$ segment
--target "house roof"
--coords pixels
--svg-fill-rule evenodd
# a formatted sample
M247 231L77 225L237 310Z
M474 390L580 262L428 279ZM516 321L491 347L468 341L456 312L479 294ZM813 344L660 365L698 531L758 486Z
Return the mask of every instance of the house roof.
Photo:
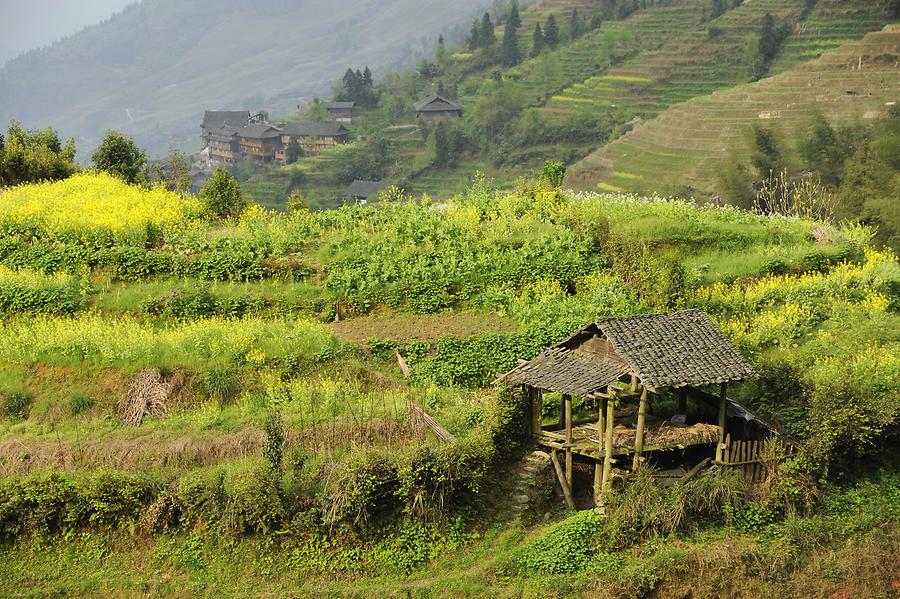
M355 102L347 101L343 101L341 102L329 102L325 104L326 110L331 109L351 109L355 107Z
M345 192L345 196L353 198L366 199L377 194L389 186L389 181L374 181L354 180Z
M675 388L744 380L754 374L753 369L704 313L697 310L687 310L669 315L652 314L600 320L585 327L570 337L502 376L497 380L513 384L524 384L551 391L581 396L598 391L625 374L635 374L647 388L653 391L667 387Z
M461 107L454 102L436 93L434 93L414 104L416 112L454 112L461 111Z
M239 127L247 124L250 119L250 112L245 110L243 111L205 111L203 120L202 127L208 130L218 129L224 125Z
M328 122L308 122L304 123L290 123L285 125L282 129L282 133L286 135L305 137L339 137L349 135L349 131L342 123Z
M248 139L265 139L280 138L281 132L279 129L270 125L261 123L253 123L241 127L236 130L237 135L241 138Z

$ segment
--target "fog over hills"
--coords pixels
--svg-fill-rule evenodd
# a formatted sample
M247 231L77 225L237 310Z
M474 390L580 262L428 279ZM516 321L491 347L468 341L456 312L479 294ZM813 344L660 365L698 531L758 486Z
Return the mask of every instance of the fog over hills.
M129 6L108 20L44 48L11 60L0 71L0 124L15 117L28 126L53 125L65 136L76 135L81 149L90 147L110 128L128 132L153 153L162 153L171 145L188 148L196 146L199 121L204 109L246 108L287 111L302 97L326 92L347 67L369 65L375 70L411 61L431 50L437 33L469 20L486 0L460 0L450 3L437 0L262 0L252 3L235 0L145 0Z

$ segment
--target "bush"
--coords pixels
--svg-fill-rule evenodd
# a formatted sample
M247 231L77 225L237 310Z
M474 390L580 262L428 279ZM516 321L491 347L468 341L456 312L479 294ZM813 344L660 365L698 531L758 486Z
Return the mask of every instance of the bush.
M537 573L551 575L575 573L584 571L598 553L604 541L604 518L592 510L586 510L577 513L550 527L539 536L520 547L514 552L511 564L503 565L508 574L533 574Z
M213 175L206 183L200 191L200 198L207 212L212 215L221 218L230 218L238 216L247 207L247 202L242 193L236 179L225 169L217 168Z
M69 399L69 411L71 415L76 416L90 410L94 405L94 399L88 395L84 394L78 394Z
M0 414L9 419L15 421L26 420L29 415L32 403L32 399L30 395L24 392L17 391L5 394L0 397Z

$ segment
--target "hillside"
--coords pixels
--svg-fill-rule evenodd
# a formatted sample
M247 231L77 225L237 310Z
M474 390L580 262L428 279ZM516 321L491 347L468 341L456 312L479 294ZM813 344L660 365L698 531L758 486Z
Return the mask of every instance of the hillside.
M775 126L783 135L791 136L816 108L836 123L875 118L886 114L888 102L896 101L900 83L900 29L888 26L883 31L869 34L861 41L848 43L816 60L762 81L711 94L674 106L659 116L584 159L571 169L566 183L580 189L647 189L650 185L659 190L695 190L706 195L714 191L717 170L721 167L728 151L743 140L752 124L758 123Z
M411 63L423 52L423 41L465 20L483 4L482 0L454 2L397 0L389 3L379 1L267 0L250 3L228 0L211 4L194 0L147 0L131 5L105 22L12 61L0 69L0 123L16 117L28 126L55 126L64 136L77 135L81 146L90 148L109 127L135 135L141 145L158 154L173 146L197 149L196 133L204 109L247 108L287 112L303 96L326 92L347 66L368 64L377 69Z
M196 197L127 185L106 174L79 174L63 181L20 186L0 194L0 577L7 596L142 597L146 596L525 597L716 597L727 587L732 597L891 596L899 561L900 486L895 465L900 393L900 266L892 253L867 247L864 230L664 199L610 194L571 194L534 180L507 194L480 181L444 204L419 200L287 214L251 207L235 221L212 220ZM552 469L528 475L530 405L517 390L491 384L497 376L595 319L685 309L704 310L759 375L729 388L729 395L801 443L798 456L781 467L777 456L766 462L775 484L749 486L738 474L714 467L670 489L654 485L651 470L618 460L614 497L605 516L564 508ZM454 437L441 439L423 430L410 415L418 405ZM539 423L558 424L560 395L547 393ZM652 414L675 410L674 390L653 391ZM653 469L691 454L677 450L644 455ZM575 397L574 418L597 417L596 399ZM590 494L590 472L574 479Z

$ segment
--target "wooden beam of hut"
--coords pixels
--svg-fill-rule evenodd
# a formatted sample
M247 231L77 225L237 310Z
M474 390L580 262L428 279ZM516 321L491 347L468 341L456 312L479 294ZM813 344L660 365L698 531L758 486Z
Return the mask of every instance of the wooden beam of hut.
M539 435L542 431L543 415L543 407L542 394L541 390L533 387L529 387L531 395L532 409L532 430L535 435Z
M605 445L602 483L601 504L602 505L611 488L611 477L613 446L613 432L615 416L615 409L616 397L614 388L610 387L608 392L610 396L607 405L607 409L605 433Z
M641 462L641 457L644 445L645 424L648 402L648 390L644 386L640 399L637 423L632 469L636 470Z
M727 390L727 383L722 383L720 387L720 400L718 420L719 436L716 451L716 462L721 464L725 445L727 406L727 400L726 396Z
M567 481L555 451L550 452L551 461L554 467L556 474L564 495L568 507L572 510L576 509L571 489Z
M571 489L573 482L573 460L572 443L573 439L572 420L572 399L571 395L563 395L565 426L566 453L565 453L566 479Z

